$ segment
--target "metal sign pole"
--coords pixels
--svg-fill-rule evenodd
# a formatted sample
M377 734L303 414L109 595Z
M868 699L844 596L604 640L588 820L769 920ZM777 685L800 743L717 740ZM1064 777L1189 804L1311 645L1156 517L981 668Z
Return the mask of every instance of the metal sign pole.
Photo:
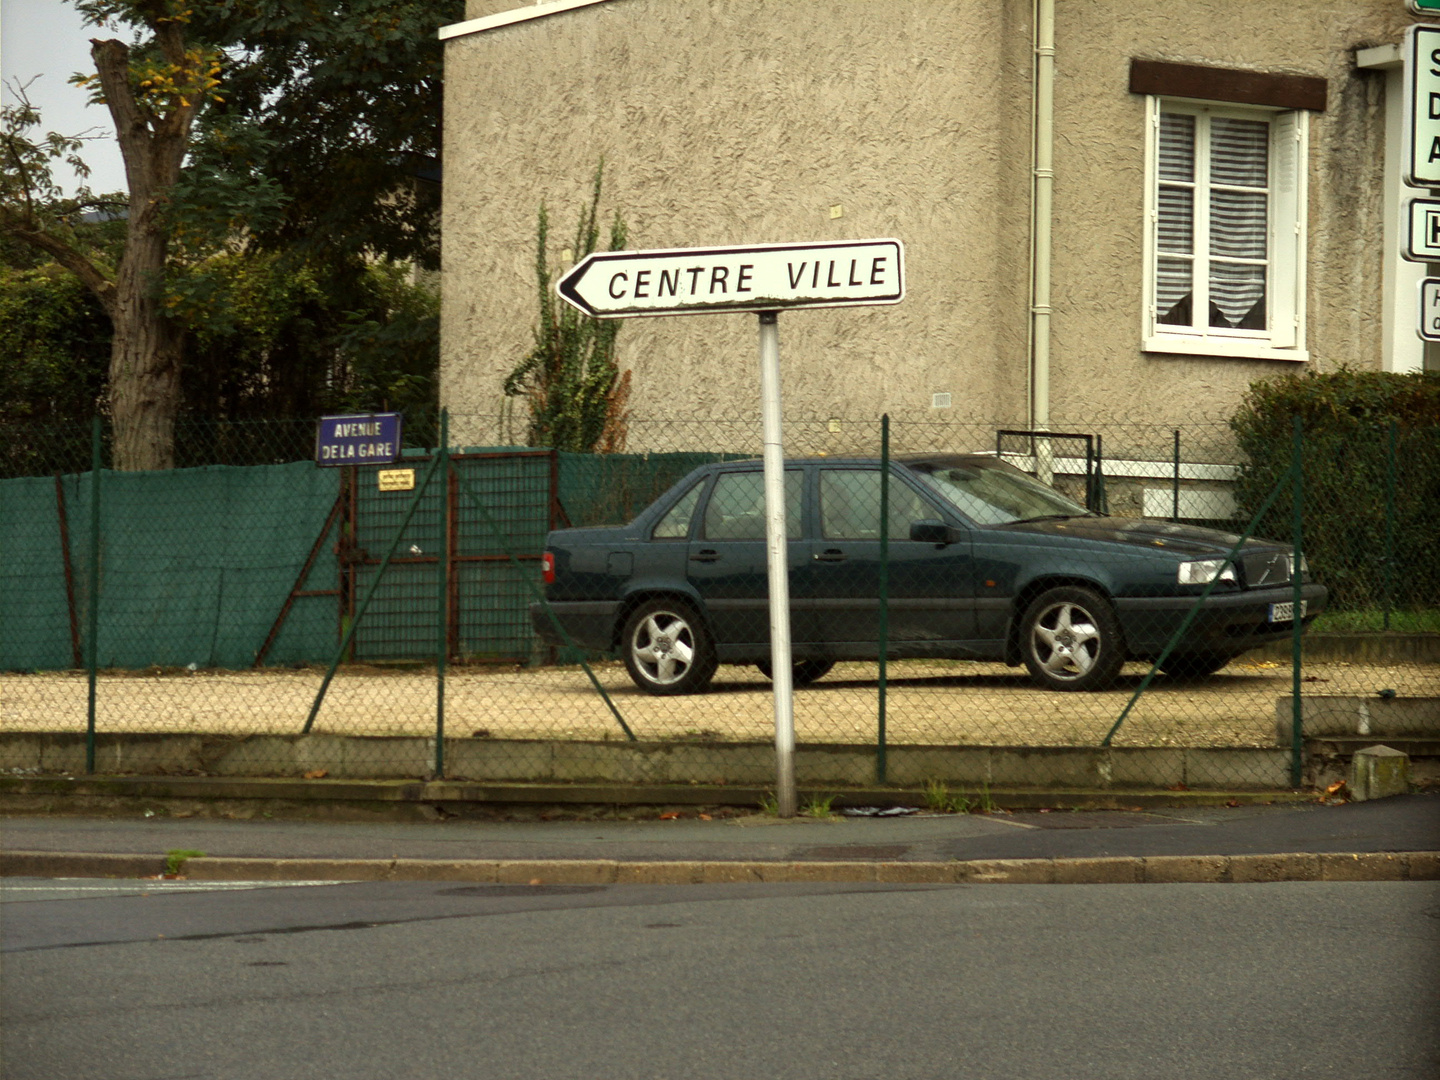
M568 304L596 319L733 311L755 312L759 315L767 550L777 762L777 809L784 818L796 814L791 630L789 616L788 561L779 368L778 309L895 304L904 299L904 246L897 238L594 253L581 260L555 284L558 295Z
M759 312L760 359L763 427L763 470L766 508L766 535L777 770L777 807L780 817L794 817L797 807L794 773L795 737L793 715L792 659L788 580L788 554L779 359L778 313L772 310Z

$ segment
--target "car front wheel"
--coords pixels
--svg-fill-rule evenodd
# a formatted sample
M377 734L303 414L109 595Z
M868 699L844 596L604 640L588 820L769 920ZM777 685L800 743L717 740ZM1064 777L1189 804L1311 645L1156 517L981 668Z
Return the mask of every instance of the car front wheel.
M1089 589L1068 586L1051 589L1037 596L1027 608L1021 622L1021 644L1024 661L1033 679L1046 689L1082 691L1103 689L1112 684L1123 666L1124 653L1118 621L1108 601Z
M633 611L627 620L622 635L622 649L627 670L638 687L651 694L664 695L693 693L704 689L713 677L717 663L710 635L696 612L687 603L671 600L653 600L643 603Z

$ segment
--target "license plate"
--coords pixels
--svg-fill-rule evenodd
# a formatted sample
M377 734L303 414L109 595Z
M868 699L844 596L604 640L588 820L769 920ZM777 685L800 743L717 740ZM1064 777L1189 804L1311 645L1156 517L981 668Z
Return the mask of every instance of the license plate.
M1268 622L1288 622L1293 621L1294 601L1273 604L1269 605ZM1300 604L1300 614L1303 619L1307 612L1308 601L1302 600Z

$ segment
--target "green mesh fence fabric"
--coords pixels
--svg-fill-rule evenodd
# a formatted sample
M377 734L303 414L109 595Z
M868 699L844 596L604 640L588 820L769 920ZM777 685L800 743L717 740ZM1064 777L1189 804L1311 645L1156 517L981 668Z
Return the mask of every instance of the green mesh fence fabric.
M78 667L71 631L55 480L47 476L0 481L0 633L0 670ZM63 491L69 495L71 519L75 513L76 476L62 477Z
M235 668L250 666L286 600L336 498L337 473L303 462L273 466L196 468L157 473L103 473L101 486L99 666L122 668L188 666ZM64 550L61 543L61 503L53 477L0 481L0 517L6 522L0 584L6 610L0 630L0 669L55 669L76 666L71 626L72 592L75 623L83 629L88 618L91 484L90 474L70 474L60 480L68 526L72 589L67 594ZM331 596L297 598L268 654L268 663L316 661L333 651L337 623L335 598ZM323 547L303 588L332 589L336 576L335 555L328 545Z

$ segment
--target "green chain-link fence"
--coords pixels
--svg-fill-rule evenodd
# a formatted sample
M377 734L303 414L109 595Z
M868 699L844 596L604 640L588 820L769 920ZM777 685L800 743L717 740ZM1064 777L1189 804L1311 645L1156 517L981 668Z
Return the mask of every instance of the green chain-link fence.
M313 464L314 424L284 422L185 429L181 468L165 473L113 473L87 431L24 432L0 482L0 727L9 732L92 734L86 764L102 772L176 767L116 735L194 737L191 771L502 779L765 782L774 776L763 526L758 484L759 420L631 420L627 453L591 456L472 445L479 418L451 416L446 453L415 444L392 467L319 468ZM1301 431L1298 485L1289 445L1263 458L1244 453L1224 420L1167 429L1095 417L1041 433L1014 422L948 420L938 411L892 419L792 418L786 425L797 734L802 785L945 782L954 786L1288 786L1296 770L1370 744L1440 734L1440 581L1429 548L1440 498L1440 441L1434 428L1378 428L1340 443ZM587 634L603 622L610 650L576 634L563 603L537 638L529 607L542 596L546 531L628 523L668 491L673 503L629 533L571 536L589 594L566 593L566 563L552 597L591 604ZM1309 567L1300 602L1319 607L1297 654L1291 632L1297 512L1300 547ZM690 663L713 668L701 693L647 693ZM685 642L692 660L669 662L655 638ZM677 483L702 464L715 466L688 490ZM1241 532L1273 543L1234 548ZM1106 745L1112 756L1068 754Z

